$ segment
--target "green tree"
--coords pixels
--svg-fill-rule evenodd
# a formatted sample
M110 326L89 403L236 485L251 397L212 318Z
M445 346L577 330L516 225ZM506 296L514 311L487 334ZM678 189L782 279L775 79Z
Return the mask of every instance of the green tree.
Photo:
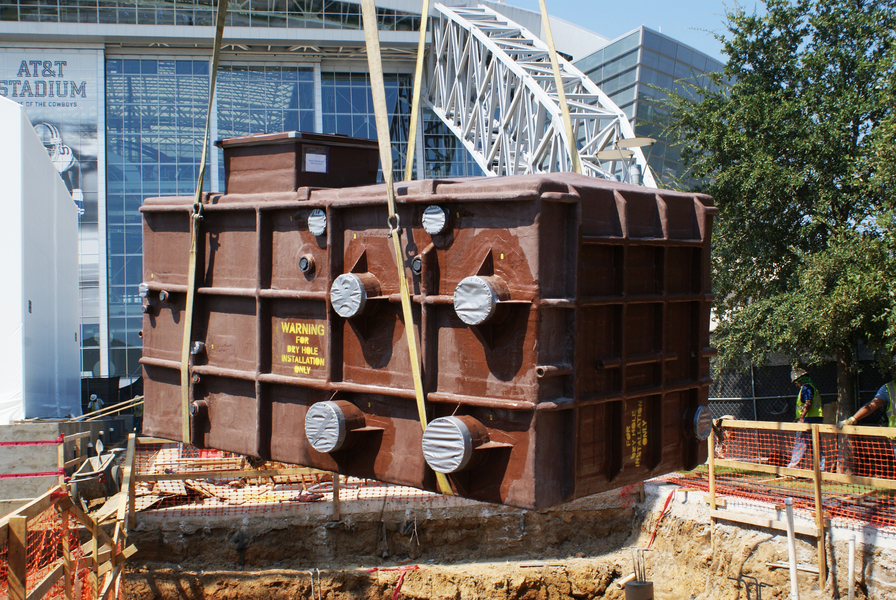
M717 35L729 59L722 73L715 74L711 89L671 95L665 105L671 116L668 134L680 137L683 160L701 190L713 196L720 211L715 223L712 261L718 325L714 335L721 368L743 367L751 361L763 364L772 353L782 353L814 363L836 357L841 411L854 410L855 349L858 341L890 357L896 350L896 269L893 217L896 150L893 83L896 48L896 0L766 0L764 12L747 14L740 6L727 10L727 33Z

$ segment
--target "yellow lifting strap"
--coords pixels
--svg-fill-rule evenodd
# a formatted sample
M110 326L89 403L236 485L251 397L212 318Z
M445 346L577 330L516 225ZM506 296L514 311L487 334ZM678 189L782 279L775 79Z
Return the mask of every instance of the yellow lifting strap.
M429 0L423 0L421 12L421 23L416 62L413 90L412 107L410 119L410 126L407 143L405 175L403 180L412 181L415 147L419 114L419 109L422 81L422 76L425 50L425 46L429 9ZM424 169L424 165L419 165L420 169Z
M546 7L544 0L539 0L544 31L547 43L561 110L562 118L572 164L572 170L576 173L582 173L580 160L576 145L576 140L573 133L572 124L556 51Z
M373 0L361 0L361 7L374 107L376 127L383 175L387 189L388 221L397 267L405 332L408 345L418 413L424 432L427 422L425 402L410 296L404 262L402 256L400 236L400 223L396 208L393 180L392 148L388 124L388 119L375 5ZM445 474L435 472L441 494L454 495ZM424 13L422 17L425 23L428 15ZM421 24L421 28L425 28L425 24Z
M210 77L208 102L202 152L191 216L191 245L188 268L186 303L184 311L184 328L181 360L182 438L183 443L190 444L190 353L194 300L196 289L197 248L199 236L199 223L201 219L201 196L205 173L215 86L228 0L218 0L216 28Z

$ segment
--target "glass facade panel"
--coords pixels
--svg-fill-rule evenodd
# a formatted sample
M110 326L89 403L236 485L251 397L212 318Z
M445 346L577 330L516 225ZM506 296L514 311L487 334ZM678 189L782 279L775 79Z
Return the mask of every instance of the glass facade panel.
M641 33L639 30L627 35L620 40L619 54L620 54L636 48L640 45Z
M323 133L335 133L371 139L376 139L376 131L371 88L368 73L322 73L321 80L323 103L322 109ZM410 115L410 104L412 89L412 75L385 74L384 79L390 128L390 134L393 144L393 176L396 181L403 179Z
M694 52L685 46L679 45L676 52L676 59L681 62L688 64L693 64Z
M679 44L670 39L666 37L661 37L661 46L660 51L662 54L675 58Z
M582 59L574 65L582 71L582 72L590 77L594 69L600 67L604 61L603 58L604 52L603 50L599 50Z
M142 228L138 210L144 197L191 194L195 186L195 173L201 151L197 148L203 132L209 80L207 61L110 59L106 61L107 161L106 199L109 300L109 320L110 376L139 377L140 340L137 334L142 326L142 303L137 287L142 280Z
M622 107L635 100L635 92L636 88L633 86L610 95L610 99L618 106Z
M654 69L659 69L659 60L660 56L655 52L646 48L642 48L640 56L640 61L642 65L650 67Z
M703 73L722 69L721 64L658 33L642 27L576 63L625 113L632 123L636 135L657 138L663 128L662 124L665 114L655 103L666 96L665 89L684 94L694 94L693 90L681 83L695 83L702 87L710 84ZM680 161L680 149L667 145L660 138L647 155L649 164L661 183L671 183L684 171ZM640 40L641 47L631 44Z
M620 72L632 67L638 63L638 51L632 51L620 57L610 61L603 65L603 78L607 78Z
M648 29L644 29L643 34L643 45L648 48L658 51L660 51L662 46L661 42L662 38L661 36Z
M198 0L194 3L179 0L60 0L4 0L0 5L0 21L63 22L154 25L201 26L212 25L212 1ZM357 3L326 0L251 0L243 3L231 3L228 8L227 26L292 28L361 29L360 7ZM420 15L377 7L378 29L393 31L419 31Z

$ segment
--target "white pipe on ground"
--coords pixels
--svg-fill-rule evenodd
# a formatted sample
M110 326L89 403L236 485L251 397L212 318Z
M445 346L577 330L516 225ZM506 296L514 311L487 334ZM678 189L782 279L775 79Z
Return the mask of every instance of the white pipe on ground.
M795 543L793 512L793 503L792 498L786 498L785 503L786 521L789 561L790 570L791 600L799 600L799 593L797 577L797 565Z
M856 537L853 533L848 540L848 558L849 562L848 569L848 600L855 600L855 567L856 545Z

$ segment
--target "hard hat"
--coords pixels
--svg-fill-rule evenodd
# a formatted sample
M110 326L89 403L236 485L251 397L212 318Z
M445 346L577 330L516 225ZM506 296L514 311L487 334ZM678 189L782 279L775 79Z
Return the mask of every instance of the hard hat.
M791 373L791 382L796 382L802 377L808 374L804 369L800 368L794 368Z

